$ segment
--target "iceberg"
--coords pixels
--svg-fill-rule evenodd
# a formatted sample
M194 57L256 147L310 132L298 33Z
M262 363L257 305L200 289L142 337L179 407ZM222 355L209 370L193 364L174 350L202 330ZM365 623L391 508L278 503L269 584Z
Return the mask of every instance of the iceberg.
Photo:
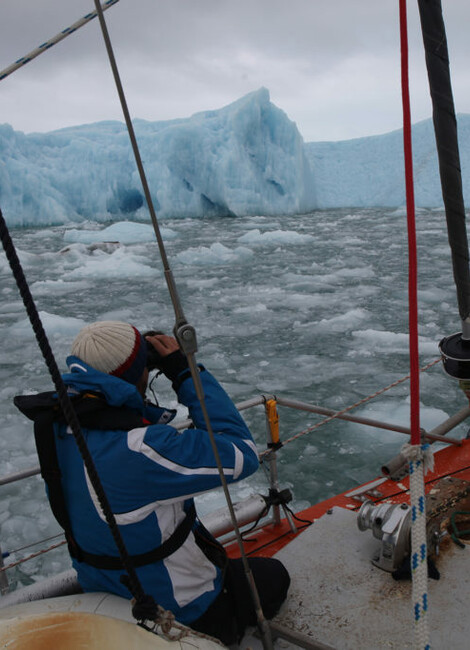
M305 148L314 176L318 206L324 209L329 208L356 207L366 208L373 207L400 207L405 205L405 184L403 146L403 133L401 129L382 135L335 142L306 143ZM434 132L432 120L428 119L413 125L412 137L415 196L416 207L427 208L439 207L443 206ZM457 117L464 200L468 206L470 200L470 115L458 115Z
M135 120L134 125L154 204L159 218L229 217L269 215L273 216L303 214L319 209L340 208L402 207L405 202L402 131L339 142L305 143L297 127L282 110L271 103L268 89L262 88L221 109L198 113L189 118L160 122ZM9 226L44 226L83 222L150 221L125 124L118 122L100 122L47 133L24 134L7 125L0 125L0 207ZM416 206L424 208L441 207L442 201L432 122L427 120L414 126L413 141ZM470 115L460 115L458 120L465 201L470 199Z
M284 112L271 103L268 90L262 88L219 110L199 113L187 119L153 123L137 119L134 124L155 207L160 218L252 215L261 214L292 214L306 212L316 206L311 172L300 133ZM96 124L73 127L45 134L25 134L16 132L8 125L0 126L0 203L7 223L17 226L34 225L50 225L87 220L103 221L129 219L148 219L148 214L126 128L120 122L102 122Z

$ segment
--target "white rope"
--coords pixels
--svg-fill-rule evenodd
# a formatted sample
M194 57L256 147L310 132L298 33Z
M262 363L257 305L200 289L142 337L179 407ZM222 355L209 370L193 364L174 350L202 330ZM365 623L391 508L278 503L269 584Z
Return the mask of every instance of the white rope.
M428 608L428 576L426 530L426 508L424 484L424 474L428 469L432 469L434 461L432 453L428 444L422 445L412 445L408 443L402 447L402 454L408 459L410 467L410 496L412 512L411 537L411 566L415 648L419 650L430 650Z
M146 621L142 626L143 628L159 637L163 637L171 642L180 641L184 639L187 643L184 645L192 645L191 641L191 637L196 637L207 640L224 648L227 647L217 638L191 628L176 621L174 614L170 610L166 610L158 605L156 618L152 621ZM133 599L132 603L135 603L135 599Z

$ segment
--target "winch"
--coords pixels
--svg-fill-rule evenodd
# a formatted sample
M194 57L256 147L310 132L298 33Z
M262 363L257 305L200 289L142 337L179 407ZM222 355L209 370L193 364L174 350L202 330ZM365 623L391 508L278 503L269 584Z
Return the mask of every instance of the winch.
M370 500L365 500L358 513L357 523L359 530L364 531L370 528L375 538L382 542L379 550L372 560L373 564L386 571L393 572L400 568L404 560L411 554L411 506L405 503L397 504L381 503L375 504ZM453 513L470 514L470 482L447 475L431 488L426 497L426 527L427 555L434 561L439 555L442 542L444 538L448 537Z
M366 500L359 510L357 522L359 530L364 531L370 528L375 538L382 541L378 554L372 558L373 564L382 569L391 572L397 570L410 552L411 507L406 503L398 504L386 504L374 505L372 501Z

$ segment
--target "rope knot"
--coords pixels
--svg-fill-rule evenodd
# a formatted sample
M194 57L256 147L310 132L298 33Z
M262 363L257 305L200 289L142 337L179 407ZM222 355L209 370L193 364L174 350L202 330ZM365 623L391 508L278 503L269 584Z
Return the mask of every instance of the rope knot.
M409 443L405 443L401 449L401 453L408 462L416 464L423 463L424 475L429 471L434 471L434 456L428 443L420 445L413 445Z
M137 600L133 601L132 609L132 613L134 617L137 621L156 620L158 613L158 609L159 607L152 596L147 594L145 594Z
M171 630L174 626L175 620L175 616L171 611L163 609L160 605L157 608L157 614L154 620L160 625L161 629L164 634L168 636Z

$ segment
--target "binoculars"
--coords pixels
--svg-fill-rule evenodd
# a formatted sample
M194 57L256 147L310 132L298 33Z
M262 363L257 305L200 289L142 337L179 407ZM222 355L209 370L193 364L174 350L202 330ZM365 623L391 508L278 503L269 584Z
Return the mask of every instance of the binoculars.
M160 370L161 368L162 357L153 346L151 343L146 340L147 350L147 357L146 366L149 372L156 369ZM164 332L153 330L149 330L151 331L147 331L143 334L144 338L147 336L153 336L159 334L164 334Z

